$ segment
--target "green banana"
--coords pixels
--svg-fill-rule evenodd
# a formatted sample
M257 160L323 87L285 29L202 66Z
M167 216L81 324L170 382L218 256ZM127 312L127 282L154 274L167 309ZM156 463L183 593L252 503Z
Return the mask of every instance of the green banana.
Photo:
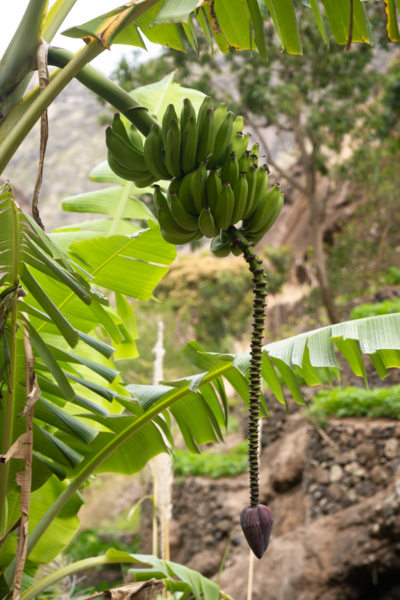
M241 132L243 131L244 124L244 120L243 116L240 115L236 117L233 124L233 129L234 133Z
M161 130L159 126L155 124L153 124L145 140L144 147L144 159L148 169L152 173L159 179L163 180L170 179L170 175L164 162L162 139Z
M131 124L128 133L129 138L132 146L139 152L143 152L144 148L143 139L140 133L137 129L133 124Z
M147 172L148 170L145 162L143 153L138 152L130 145L112 131L111 127L106 128L106 144L109 151L118 161L120 163L129 169L136 171L142 171Z
M243 215L243 219L249 218L256 208L258 201L256 197L255 193L257 182L257 173L256 175L257 166L254 164L250 165L250 166L246 176L248 184L248 192L247 199L246 208Z
M196 154L196 163L198 164L206 159L212 154L214 150L216 131L214 113L214 109L210 107L198 125L198 140Z
M254 143L251 149L250 154L255 155L258 160L259 154L259 143L257 142L255 143Z
M169 104L163 116L161 130L162 128L162 136L164 147L166 146L166 142L167 134L170 128L170 124L173 119L176 119L178 122L178 118L173 104Z
M194 206L197 214L199 215L201 212L203 207L207 205L206 186L207 172L206 167L203 161L194 173L192 180L191 178L192 188L192 194Z
M230 141L232 137L233 129L233 113L230 111L226 113L226 114L223 120L217 129L214 146L213 155L209 162L209 166L213 167L217 165L222 165L226 157L228 150Z
M115 113L113 117L111 128L114 133L120 137L129 145L131 145L131 141L127 131L122 121L120 113Z
M227 113L227 104L225 103L221 103L215 110L214 114L215 118L216 127L217 131L223 121L224 120Z
M187 231L194 231L198 230L197 218L189 213L184 206L179 196L174 191L168 194L169 207L172 215L177 224L183 229Z
M155 208L155 212L157 216L158 209L163 205L167 205L167 200L159 185L157 184L156 184L152 186L154 190L153 197Z
M269 218L266 220L263 227L255 233L244 231L245 237L250 241L256 244L260 241L267 231L272 227L279 215L283 206L284 198L281 192L279 196L276 200L274 208L271 211Z
M198 220L198 227L205 237L212 238L219 232L216 225L210 208L203 208L200 213Z
M172 193L179 194L179 192L182 182L182 178L173 178L170 182L167 193L167 198L168 196L168 194Z
M249 133L238 132L232 134L229 150L235 152L238 160L242 157L247 148L250 135Z
M224 183L229 183L233 188L239 175L239 165L236 156L235 152L232 152L225 160L224 164L221 171L221 178Z
M183 129L182 122L181 123L181 148L180 152L181 170L185 173L192 171L196 168L196 155L198 139L198 130L196 120L196 118L190 114Z
M221 239L221 231L218 235L213 238L210 245L210 249L213 254L218 257L224 257L228 256L231 250L231 245L229 240L225 240Z
M181 133L185 128L190 117L192 117L196 120L196 112L194 108L192 103L189 98L185 98L183 101L183 106L181 111L180 120L180 125Z
M213 212L218 202L219 195L222 189L222 181L220 175L216 169L212 169L209 173L206 182L206 186L207 204Z
M197 211L194 202L194 198L193 191L194 185L193 180L195 176L196 171L193 171L183 176L179 188L179 196L182 203L184 207L190 214L199 216L198 215L200 211Z
M133 170L128 168L117 160L113 154L109 151L107 155L107 160L109 165L111 169L115 174L123 179L134 182L137 187L145 187L152 184L156 179L150 172L138 171Z
M180 160L180 134L178 121L175 117L170 122L165 141L165 159L166 167L171 176L178 177L181 175Z
M209 108L212 108L211 98L208 96L206 96L203 101L200 107L197 117L197 122L199 130L201 129L202 125L202 123L206 115Z
M243 221L243 230L245 233L246 237L255 235L264 229L265 226L269 221L275 210L280 198L281 193L278 186L274 186L264 194L258 203L257 208L251 216Z
M143 188L148 187L158 180L151 174L150 174L145 177L141 178L136 178L134 181L135 186L139 188Z
M248 184L245 172L241 172L238 179L235 184L233 189L234 195L234 208L232 216L231 223L234 224L243 219L244 214L246 209L248 194Z
M242 172L247 172L254 161L252 159L249 151L245 151L239 161L239 171Z
M265 165L262 165L257 168L256 173L256 179L257 179L255 191L255 195L257 203L264 195L267 189L268 185L268 171Z
M154 198L157 209L157 215L162 235L167 242L174 244L185 244L197 239L200 233L198 229L194 231L186 231L177 224L171 213L166 199L159 186L155 186Z
M233 191L229 183L224 183L221 191L218 197L218 199L213 209L213 214L215 223L219 229L226 230L232 223L232 217L235 205L235 200Z

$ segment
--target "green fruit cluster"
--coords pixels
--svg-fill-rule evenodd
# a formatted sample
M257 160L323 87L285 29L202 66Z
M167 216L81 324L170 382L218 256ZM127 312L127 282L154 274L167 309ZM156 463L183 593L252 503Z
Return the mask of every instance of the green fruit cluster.
M258 144L248 149L249 133L243 133L243 117L234 117L225 104L220 104L214 111L210 98L206 96L197 114L190 100L185 98L179 119L172 104L168 106L161 124L154 124L144 142L133 124L127 132L119 116L115 115L112 125L106 132L109 165L118 176L133 181L140 187L148 186L159 180L171 180L166 195L157 184L153 195L162 235L172 244L185 244L205 236L212 238L211 249L216 256L225 256L235 250L226 231L232 226L241 223L239 230L249 242L257 243L274 223L282 208L283 198L278 186L268 189L268 166L258 164Z

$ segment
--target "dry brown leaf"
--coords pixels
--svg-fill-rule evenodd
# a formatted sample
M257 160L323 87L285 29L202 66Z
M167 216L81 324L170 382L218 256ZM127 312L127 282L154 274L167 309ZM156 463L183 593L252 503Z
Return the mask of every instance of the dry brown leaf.
M31 490L32 466L34 404L40 395L40 391L34 370L34 358L28 334L24 329L24 342L26 373L26 401L24 409L21 414L25 416L26 420L26 431L16 441L7 453L13 458L21 458L25 461L24 470L16 474L16 480L21 489L20 507L21 513L17 551L17 564L14 579L13 596L13 600L20 600L20 593L24 568L26 559L28 532L28 524Z
M117 587L104 592L104 598L111 600L154 600L164 589L164 585L163 581L153 579L143 582L136 582Z

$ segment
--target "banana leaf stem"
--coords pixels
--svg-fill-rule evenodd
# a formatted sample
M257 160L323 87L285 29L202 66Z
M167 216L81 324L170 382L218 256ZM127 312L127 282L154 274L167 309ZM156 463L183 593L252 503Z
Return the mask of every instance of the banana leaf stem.
M40 117L42 113L52 102L79 71L89 62L105 49L95 39L74 55L74 58L61 70L57 74L47 87L43 91L33 102L1 143L0 148L0 173L2 172L24 139Z
M23 16L0 62L0 110L1 116L5 115L21 98L30 80L29 74L35 70L36 66L36 50L40 40L41 30L41 25L47 9L48 0L30 0Z
M258 434L259 424L259 400L261 393L261 376L262 346L265 323L265 310L267 293L266 288L267 284L266 277L262 264L262 260L253 252L253 243L248 241L235 227L231 226L227 232L234 246L241 249L245 259L253 276L253 313L251 345L249 400L249 467L250 489L250 504L253 508L259 504L259 438Z
M11 269L10 280L13 290L11 295L2 299L3 307L0 306L0 313L4 311L4 316L10 310L9 349L8 380L6 401L4 412L1 451L2 455L7 453L13 441L15 417L15 408L17 388L17 333L18 329L17 316L18 286L18 251L13 252L13 260ZM7 496L7 490L9 482L9 461L0 467L0 535L4 534L7 528L6 508ZM13 214L12 249L16 249L18 245L19 237L18 219L16 218L16 207L13 203Z
M103 75L90 65L86 65L75 75L76 79L82 83L87 88L101 97L122 113L145 135L149 133L151 127L155 122L146 109L127 92ZM72 59L74 55L65 49L50 47L48 54L48 64L57 67L64 68Z
M12 444L14 434L15 400L17 381L16 373L17 369L17 362L16 358L17 346L17 291L15 291L12 296L11 302L9 340L9 356L8 373L9 371L6 401L4 413L4 417L2 437L1 454L6 454ZM6 506L7 496L7 490L9 483L9 460L4 464L0 465L0 535L4 534L7 528ZM3 301L8 303L8 300Z

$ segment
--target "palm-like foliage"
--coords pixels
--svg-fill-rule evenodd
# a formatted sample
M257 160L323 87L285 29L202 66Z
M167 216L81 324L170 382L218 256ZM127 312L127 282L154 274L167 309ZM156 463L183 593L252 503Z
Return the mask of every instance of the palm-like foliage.
M34 351L36 380L41 392L35 406L32 491L40 498L40 511L31 515L30 524L31 530L67 487L62 481L71 477L85 466L114 437L124 430L133 417L116 417L126 405L132 415L142 414L142 410L129 396L118 380L118 373L110 359L114 349L97 338L94 330L100 325L120 345L130 340L126 327L130 316L128 303L121 297L118 304L121 317L109 307L107 298L90 284L101 274L103 287L114 288L119 276L127 276L122 267L114 267L107 277L99 261L98 244L93 248L94 258L88 250L76 252L76 257L89 269L91 260L97 260L93 275L75 263L13 201L11 188L5 185L0 194L0 283L2 291L0 301L2 345L0 353L1 385L5 392L3 400L4 407L0 414L0 425L3 455L23 434L26 428L24 409L27 402L24 331ZM175 256L175 249L164 242L155 226L127 237L113 236L106 239L115 247L107 256L116 260L121 257L129 262L129 272L135 274L136 262L141 273L145 270L146 285L133 284L129 290L132 295L147 297L167 270L167 266ZM104 467L112 470L137 471L156 453L166 449L156 426L150 423L142 432L142 438L125 449L126 457ZM20 467L20 462L12 460L2 466L0 493L3 533L18 521L19 491L15 476ZM72 518L74 527L64 527L64 535L54 536L54 526L48 535L60 543L50 544L52 557L46 550L46 538L30 560L48 561L67 543L78 523L75 514L80 502L71 494L68 499L70 510L64 508L64 519ZM16 536L8 535L0 551L0 563L5 566L15 554ZM145 255L158 263L154 265L145 259ZM137 452L142 441L145 451Z

